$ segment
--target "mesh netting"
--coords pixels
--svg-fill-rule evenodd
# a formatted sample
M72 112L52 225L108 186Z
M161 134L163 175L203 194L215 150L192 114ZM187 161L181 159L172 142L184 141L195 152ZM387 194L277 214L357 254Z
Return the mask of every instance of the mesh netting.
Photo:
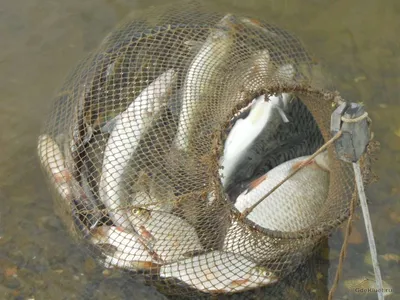
M257 201L331 138L330 119L338 93L325 90L324 77L302 45L294 36L272 25L237 15L213 13L203 7L193 5L178 9L163 8L133 15L107 36L97 49L74 70L59 93L39 141L39 156L54 189L58 213L76 238L88 242L99 260L107 267L121 268L141 275L168 294L219 293L235 293L258 287L273 285L295 269L310 255L317 244L346 219L351 198L356 196L352 165L336 159L333 146L318 156L264 200L255 206ZM365 157L362 161L366 184L369 179L369 168ZM248 214L244 214L253 205L253 210Z

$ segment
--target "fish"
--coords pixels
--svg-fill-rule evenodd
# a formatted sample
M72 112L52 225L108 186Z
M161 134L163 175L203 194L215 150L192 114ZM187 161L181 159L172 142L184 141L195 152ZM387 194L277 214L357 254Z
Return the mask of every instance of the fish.
M158 264L158 262L155 258L135 235L125 231L119 227L103 225L92 229L90 232L91 233L90 242L98 246L104 254L105 258L104 264L108 268L113 266L130 269L137 269L140 265L145 266L152 266L152 264ZM109 248L116 248L114 253L110 253Z
M271 169L284 162L298 157L310 155L319 149L324 144L324 139L317 123L305 104L297 97L293 97L290 102L289 108L284 111L290 122L278 125L276 132L263 132L255 143L248 156L260 162L254 171L251 179L261 176Z
M245 256L250 258L258 263L261 262L267 258L272 258L272 260L277 256L271 257L272 253L268 253L269 248L270 249L273 247L279 249L273 245L272 241L268 240L268 237L264 235L262 237L256 236L251 231L247 226L235 219L231 217L231 222L229 226L226 231L223 242L221 250L227 252ZM266 257L267 252L269 257ZM273 254L275 255L275 250Z
M272 64L268 50L264 49L254 53L247 59L235 65L234 69L229 72L226 85L227 85L223 95L218 103L220 112L224 115L220 118L225 122L228 119L232 110L240 104L249 100L248 95L252 93L267 88L269 80L274 73L275 68ZM228 132L232 127L238 118L246 118L251 107L256 101L254 98L251 102L234 114L229 123ZM246 115L242 114L246 111Z
M287 161L298 157L310 155L323 145L324 139L318 126L312 114L304 103L296 96L290 94L286 94L287 105L283 104L282 109L289 122L283 122L282 118L274 118L262 131L247 150L242 160L236 167L230 186L226 186L225 191L233 201L244 190L244 186L253 180L261 176L278 165ZM249 114L250 108L234 119L239 119Z
M71 210L75 222L81 231L85 232L86 231L80 218L81 211L85 209L85 225L94 226L99 222L103 215L97 205L96 201L89 190L83 188L73 176L63 155L57 143L48 135L42 135L39 137L38 152L41 163L47 172L60 197L61 197ZM82 180L86 180L86 178L81 178Z
M193 128L195 120L194 116L200 105L206 105L207 97L210 97L210 90L214 84L215 78L219 74L229 55L229 52L234 43L234 23L235 19L233 15L228 14L219 22L211 32L192 61L189 67L183 83L182 102L177 132L175 138L174 144L177 149L182 150L186 150L189 143L190 132Z
M328 152L324 151L318 155L265 199L260 202L247 217L250 220L262 227L267 229L288 232L298 231L312 225L318 216L321 207L326 200L329 188L329 175L330 169ZM287 177L290 173L300 167L311 156L303 156L286 162L274 168L265 174L260 178L250 183L245 191L237 197L234 205L241 213L251 207L256 203L281 181Z
M243 160L247 152L264 128L268 128L272 123L289 122L283 110L288 105L289 97L285 95L280 97L276 95L271 95L267 100L265 95L261 95L255 99L255 103L251 107L250 113L246 118L237 120L230 131L225 142L224 147L223 155L220 160L220 176L222 184L226 190L235 180L232 179L235 175L237 168Z
M134 228L141 236L143 241L147 241L148 247L154 251L161 260L165 262L172 262L181 259L186 252L202 251L203 249L197 234L195 228L184 219L170 213L159 211L140 208L133 208L127 214L130 221Z
M90 182L95 174L91 174L87 164L86 163L81 166L79 172L72 155L70 144L62 133L59 139L64 140L63 144L64 148L63 147L66 168L73 174L79 177L79 182L73 175L70 181L71 189L74 199L76 211L83 219L84 222L89 229L95 227L104 215L101 209L103 205L99 199L98 194L96 196L92 187L93 183ZM93 135L91 139L92 141L96 139L96 135ZM85 162L88 159L86 151Z
M144 90L139 95L120 116L108 140L104 153L102 173L99 189L100 198L104 204L108 209L110 217L115 225L125 227L130 225L123 213L117 211L123 206L120 197L120 188L123 172L136 148L137 148L141 137L146 130L154 115L159 112L167 95L171 90L173 83L176 78L175 70L171 69L161 75Z
M84 162L85 162L80 168L80 170L77 175L79 176L79 182L74 178L71 179L70 184L72 193L73 193L76 210L83 218L86 225L90 228L95 227L104 215L102 211L103 205L99 199L98 193L95 192L93 185L97 185L97 181L95 181L96 174L96 170L90 168L87 163L93 156L93 152L98 152L98 149L94 150L93 143L99 135L93 135L91 141L91 147L85 149ZM72 156L69 140L64 138L63 146L66 168L69 170L77 170L77 167ZM61 141L66 135L61 134ZM92 151L88 151L89 148Z
M89 179L87 167L81 172L81 186L77 186L76 190L78 190L80 197L85 199L87 204L84 208L87 212L87 220L89 224L89 229L94 228L100 221L104 216L103 212L99 208L102 203L97 199L93 193L90 185L89 184L88 177Z
M49 176L52 183L55 187L57 191L60 196L66 203L70 204L73 199L71 198L73 197L70 183L72 179L72 175L66 167L66 163L62 153L58 145L50 136L44 134L39 136L37 149L40 162L42 166Z
M271 271L264 267L257 266L255 263L240 255L215 250L211 252L193 257L170 264L163 265L160 269L160 277L172 279L177 279L194 288L202 292L215 294L222 293L232 293L239 292L258 287L267 286L275 283L280 279Z

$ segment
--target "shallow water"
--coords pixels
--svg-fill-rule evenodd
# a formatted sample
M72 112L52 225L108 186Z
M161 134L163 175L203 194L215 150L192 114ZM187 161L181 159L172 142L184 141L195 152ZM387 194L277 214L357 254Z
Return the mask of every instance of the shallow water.
M0 8L0 126L2 130L0 141L0 299L83 299L85 294L88 299L164 299L154 289L135 281L121 285L120 274L105 273L80 251L53 212L53 203L40 171L36 156L36 141L42 121L54 94L71 68L101 41L108 31L131 10L163 2L162 0L144 1L110 0L102 1L87 0L83 1L5 0ZM400 27L400 2L393 0L380 1L346 0L329 1L325 0L219 0L213 1L215 8L250 14L281 26L296 34L316 56L320 58L332 73L335 85L345 98L364 102L373 121L373 129L382 149L375 170L380 178L379 182L368 188L371 215L379 254L400 254L400 102L398 98L400 83L400 64L398 31ZM353 277L363 277L373 269L363 261L368 249L362 217L354 223L361 236L350 247L335 299L377 299L375 294L356 293L343 288L343 281ZM381 258L382 277L395 288L390 299L400 299L400 263ZM329 240L331 262L326 281L331 285L336 269L342 235L340 231Z

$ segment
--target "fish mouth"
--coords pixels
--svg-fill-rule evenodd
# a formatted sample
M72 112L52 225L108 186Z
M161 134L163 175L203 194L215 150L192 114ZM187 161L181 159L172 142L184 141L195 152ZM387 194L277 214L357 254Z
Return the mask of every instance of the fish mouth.
M278 282L280 278L276 275L274 274L273 274L269 276L268 277L270 281L269 283L273 284L274 283Z

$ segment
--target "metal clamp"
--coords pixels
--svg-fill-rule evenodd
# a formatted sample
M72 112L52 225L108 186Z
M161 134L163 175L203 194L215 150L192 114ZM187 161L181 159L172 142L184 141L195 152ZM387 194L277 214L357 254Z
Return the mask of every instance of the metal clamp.
M368 114L362 105L355 103L343 103L331 114L331 134L336 135L340 130L343 134L335 141L335 147L338 158L347 162L357 162L364 153L371 138L371 134L369 128L369 121Z

